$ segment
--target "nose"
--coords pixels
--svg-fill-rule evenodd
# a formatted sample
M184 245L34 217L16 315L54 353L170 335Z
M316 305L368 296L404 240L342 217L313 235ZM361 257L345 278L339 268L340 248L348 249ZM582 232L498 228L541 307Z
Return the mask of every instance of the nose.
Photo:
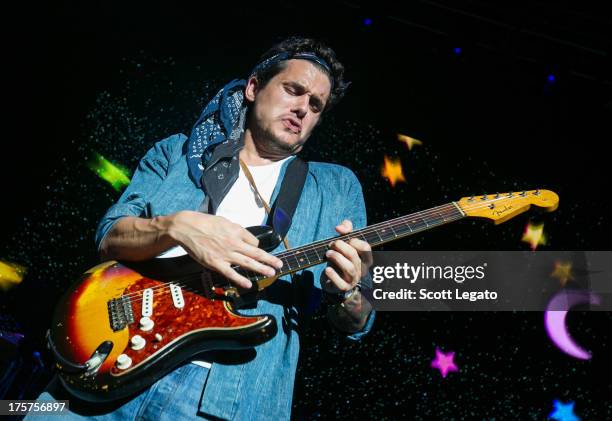
M305 116L308 111L309 107L310 98L308 94L302 94L304 95L297 96L292 110L296 115L297 117L301 119Z

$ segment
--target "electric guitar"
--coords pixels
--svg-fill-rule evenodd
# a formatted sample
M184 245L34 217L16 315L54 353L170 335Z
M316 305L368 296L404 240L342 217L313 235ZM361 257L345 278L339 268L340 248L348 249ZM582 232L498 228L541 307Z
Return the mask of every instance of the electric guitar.
M253 316L239 314L237 309L256 298L258 292L271 285L277 278L324 262L330 238L280 252L276 255L285 265L274 277L268 277L235 267L237 271L254 282L251 290L239 290L219 275L203 268L187 255L171 258L157 258L142 262L108 261L90 269L70 288L57 305L47 337L49 346L55 356L62 383L75 397L94 402L112 401L132 395L149 386L175 368L200 352L217 349L242 349L254 347L271 339L278 332L274 316L264 314ZM547 189L511 193L466 197L454 202L366 227L334 239L360 238L375 246L414 234L467 217L487 218L498 224L528 210L532 204L551 212L557 208L559 199L557 194ZM260 247L270 251L281 241L271 228L263 226L248 228L260 241Z

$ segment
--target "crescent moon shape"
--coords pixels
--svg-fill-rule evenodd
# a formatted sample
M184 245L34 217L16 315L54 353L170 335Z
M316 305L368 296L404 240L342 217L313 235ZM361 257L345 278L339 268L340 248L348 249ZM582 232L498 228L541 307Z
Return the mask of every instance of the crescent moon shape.
M600 297L590 291L568 290L562 290L553 296L547 306L544 316L544 320L547 333L552 342L563 352L575 358L580 359L587 360L591 358L591 353L578 345L574 341L567 330L565 321L567 313L573 306L586 303L595 304L600 304Z

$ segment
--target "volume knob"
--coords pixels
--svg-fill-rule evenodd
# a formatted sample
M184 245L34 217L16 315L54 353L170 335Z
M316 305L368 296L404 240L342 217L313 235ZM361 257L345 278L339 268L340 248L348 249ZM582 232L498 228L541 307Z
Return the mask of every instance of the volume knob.
M132 363L132 359L127 355L125 354L121 354L117 357L116 364L117 368L124 370L130 367Z
M146 341L142 336L138 335L134 335L130 340L131 346L132 349L137 350L144 348Z
M139 324L140 329L144 331L148 331L152 329L154 325L154 323L150 318L145 316L140 319Z

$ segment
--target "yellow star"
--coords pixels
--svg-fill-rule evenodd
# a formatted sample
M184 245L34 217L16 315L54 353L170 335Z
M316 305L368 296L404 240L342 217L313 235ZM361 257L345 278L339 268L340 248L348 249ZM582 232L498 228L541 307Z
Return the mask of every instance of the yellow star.
M0 289L6 291L22 282L24 276L26 271L25 267L20 265L0 260Z
M550 276L558 279L562 287L566 287L565 286L568 280L573 280L574 278L572 272L572 262L562 262L556 261L554 270Z
M405 135L397 133L397 139L401 142L405 143L407 146L409 150L411 150L413 146L417 145L418 146L422 145L422 141L419 140Z
M384 158L384 165L381 170L382 176L388 179L388 180L393 188L397 182L407 182L403 174L401 163L399 159L392 160L386 156Z
M546 245L546 237L544 233L544 224L534 224L528 223L526 227L521 241L525 242L529 244L532 250L536 249L538 245Z

